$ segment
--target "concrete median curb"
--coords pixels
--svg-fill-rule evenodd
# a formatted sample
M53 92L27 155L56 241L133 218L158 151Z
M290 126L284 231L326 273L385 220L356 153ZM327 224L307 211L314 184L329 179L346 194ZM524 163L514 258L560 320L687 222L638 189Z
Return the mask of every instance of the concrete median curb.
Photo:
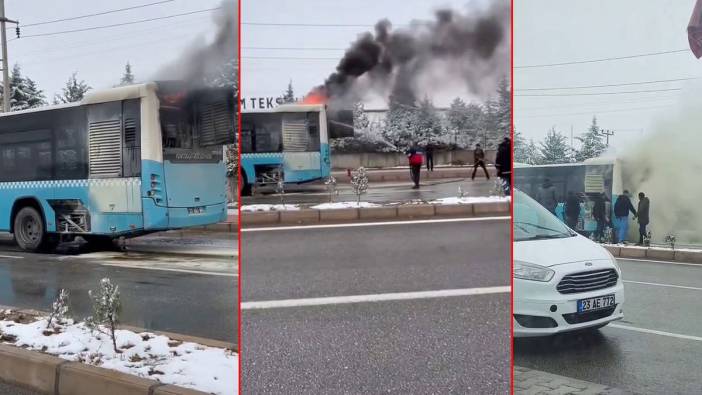
M247 226L274 225L290 225L352 222L362 220L387 220L444 217L467 217L497 215L508 215L510 211L510 202L486 202L484 203L458 204L454 205L422 204L375 207L332 209L327 210L309 209L282 211L242 212L242 225Z
M644 259L664 261L669 261L689 263L702 264L702 250L697 251L689 250L675 250L662 248L648 247L632 247L605 245L604 247L617 258L630 259Z
M207 393L164 383L158 381L78 362L71 362L52 355L7 344L0 344L0 381L46 394L63 395L154 395L158 394L169 395L203 395ZM144 332L167 336L174 340L185 342L194 342L205 346L223 348L236 351L235 345L227 342L128 326L120 325L119 329L131 330L137 333ZM22 310L0 305L0 309L10 309L29 316L38 316L47 314L33 310Z

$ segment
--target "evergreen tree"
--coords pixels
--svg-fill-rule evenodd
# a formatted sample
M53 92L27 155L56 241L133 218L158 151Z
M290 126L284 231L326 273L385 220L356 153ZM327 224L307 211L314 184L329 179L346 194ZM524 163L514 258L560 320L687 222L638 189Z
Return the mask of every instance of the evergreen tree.
M527 163L528 158L526 152L527 144L525 139L520 132L515 131L514 136L513 144L514 154L514 161L518 163Z
M452 132L459 134L463 134L468 130L470 122L468 118L468 107L466 103L461 99L457 97L452 102L448 110L447 115L447 120L449 128Z
M527 146L525 147L524 152L525 159L524 163L531 165L538 165L543 163L543 159L541 153L539 149L532 138Z
M571 149L568 145L566 136L556 131L553 127L547 134L539 149L543 164L547 164L568 163L572 161Z
M426 97L419 103L419 107L416 112L416 122L414 126L414 131L415 141L428 142L436 139L440 135L442 134L442 125L437 111L432 102Z
M354 104L353 113L353 124L355 130L364 130L368 128L370 124L370 122L365 111L363 103L359 102Z
M588 130L584 135L577 138L581 143L581 147L576 154L576 161L584 161L588 159L600 156L607 148L603 140L603 136L601 134L600 129L597 123L596 117L593 117L592 123Z
M403 152L407 151L415 142L413 132L415 128L416 116L416 108L401 102L393 96L390 97L389 107L384 128L381 130L382 137L398 151Z
M283 98L283 103L293 103L296 101L295 98L292 84L291 80L288 85L287 89L284 94L282 100Z
M125 66L125 70L123 75L120 81L119 86L129 85L135 83L135 78L132 72L132 68L130 63L128 61Z
M77 74L75 71L66 83L66 86L62 90L62 95L54 95L54 104L69 103L74 102L78 102L83 99L87 91L91 89L84 80L78 81L76 76Z
M500 137L509 136L511 133L511 95L510 86L505 76L503 77L498 84L497 93L497 99L495 112L496 124L496 130L500 135Z
M22 77L21 69L19 65L15 64L10 76L10 85L11 89L10 98L10 103L11 111L23 110L42 106L47 104L43 91L39 89L34 81L29 78Z

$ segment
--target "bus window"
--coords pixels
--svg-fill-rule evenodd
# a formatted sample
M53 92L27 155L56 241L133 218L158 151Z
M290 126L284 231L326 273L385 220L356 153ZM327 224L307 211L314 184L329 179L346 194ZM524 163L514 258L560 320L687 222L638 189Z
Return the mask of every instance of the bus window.
M140 104L139 100L128 100L123 102L123 131L124 135L123 142L123 177L139 177L141 174L141 147L140 124Z
M307 125L309 137L307 147L307 151L312 152L318 152L320 149L320 120L319 122L320 114L317 112L311 112L307 114Z
M192 126L188 119L187 114L179 108L161 108L160 119L162 127L163 143L164 148L172 148L189 149L193 148L193 135Z
M283 147L282 142L281 115L272 113L257 114L242 114L242 153L248 153L282 152Z

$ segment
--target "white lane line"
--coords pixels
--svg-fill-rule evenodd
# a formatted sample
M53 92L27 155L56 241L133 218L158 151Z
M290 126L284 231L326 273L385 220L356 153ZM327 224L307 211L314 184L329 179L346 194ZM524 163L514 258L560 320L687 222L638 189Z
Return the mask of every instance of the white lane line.
M617 324L609 324L608 327L638 332L643 333L652 334L669 337L687 340L702 341L702 337L689 335L680 334L668 332L630 326Z
M242 228L240 232L252 232L273 231L288 230L336 228L355 227L387 226L396 225L419 224L445 223L458 222L492 221L508 220L512 217L509 216L501 216L497 217L482 217L460 218L421 220L399 221L377 222L352 223L340 224L309 225L293 226L270 227L252 228Z
M424 299L492 294L505 293L511 293L511 286L497 286L495 287L490 287L459 289L393 293L345 296L293 299L281 300L263 301L241 302L241 310L247 310L298 307L362 303L391 301Z
M0 258L17 259L23 259L26 257L22 256L4 255L0 255Z
M623 280L624 283L628 283L646 285L675 288L684 289L695 290L702 291L702 288L699 287L687 286L668 284L656 283L646 282L627 280Z
M661 263L685 266L692 266L700 268L702 268L702 264L688 263L677 262L662 260L637 259L633 258L617 258L618 261L629 261L640 262Z
M135 265L116 264L104 263L98 263L98 265L103 266L115 267L119 268L138 269L157 271L175 272L182 273L196 274L213 276L234 277L238 277L237 273L220 272L206 271L202 271L185 269L169 268L151 267L147 267Z

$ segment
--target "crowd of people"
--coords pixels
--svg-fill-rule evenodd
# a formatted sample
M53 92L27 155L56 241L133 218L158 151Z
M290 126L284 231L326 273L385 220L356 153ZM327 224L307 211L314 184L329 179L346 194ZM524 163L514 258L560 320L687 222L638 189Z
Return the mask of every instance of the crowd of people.
M642 245L648 242L650 235L647 229L650 219L649 213L650 207L650 200L642 191L638 195L638 207L634 208L629 191L625 189L622 194L618 196L614 204L613 210L610 210L611 204L606 194L602 193L587 195L583 193L578 194L572 191L567 192L562 211L563 220L572 230L578 230L581 217L581 204L588 200L592 201L592 209L591 213L596 225L593 235L595 240L605 240L605 229L612 229L612 242L619 243L626 243L629 229L630 212L639 225L639 237L638 244ZM538 202L552 213L558 216L557 209L559 205L556 189L551 180L545 179L538 191L536 198Z

